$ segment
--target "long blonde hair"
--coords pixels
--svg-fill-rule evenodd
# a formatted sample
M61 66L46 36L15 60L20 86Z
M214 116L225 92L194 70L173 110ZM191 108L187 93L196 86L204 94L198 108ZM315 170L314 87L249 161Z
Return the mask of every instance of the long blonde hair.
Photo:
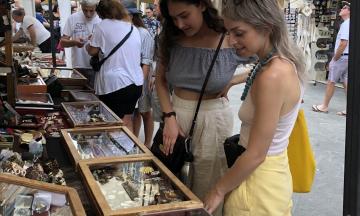
M306 81L307 77L305 62L303 53L289 36L283 13L280 9L276 0L223 0L223 8L222 12L223 16L235 21L242 21L254 27L257 31L261 32L265 31L270 33L270 41L281 57L287 58L295 64L298 74L299 79L303 83Z

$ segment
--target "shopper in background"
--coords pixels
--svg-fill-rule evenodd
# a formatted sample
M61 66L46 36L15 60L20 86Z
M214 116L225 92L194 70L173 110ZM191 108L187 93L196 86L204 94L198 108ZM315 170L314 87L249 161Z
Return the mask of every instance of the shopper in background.
M157 63L156 86L159 97L164 119L163 140L165 154L172 154L175 142L179 134L185 136L189 132L200 93L204 80L221 38L226 31L221 18L210 0L163 0L159 2L163 19L163 27L160 36L160 43L159 58ZM245 61L237 56L234 49L229 47L227 40L225 39L215 62L200 108L192 141L192 148L194 156L194 181L191 189L199 198L203 199L206 193L210 188L226 170L227 166L223 146L224 139L232 134L233 116L229 102L226 98L221 96L221 92L226 88L232 78L237 66ZM170 99L169 84L173 87L174 91ZM222 208L220 207L215 215L221 215Z
M101 67L100 71L96 73L95 82L95 91L101 101L102 101L123 120L125 126L126 126L133 132L132 121L132 115L135 109L135 105L142 93L143 77L143 73L140 65L141 47L141 39L140 34L137 28L134 27L129 37L119 49L105 61ZM132 27L131 20L124 6L117 0L101 0L95 10L103 20L94 28L93 35L89 43L86 48L90 56L95 56L99 54L100 58L108 56L111 51L130 31Z
M141 66L143 71L144 77L144 81L142 94L138 102L138 108L135 109L133 120L134 130L134 134L139 137L139 133L141 126L141 118L143 119L144 127L145 140L144 144L148 147L151 147L154 124L152 116L151 103L151 92L150 85L151 79L150 68L152 63L154 52L154 39L144 24L141 15L141 11L137 9L136 4L133 0L125 0L121 2L125 7L128 11L132 20L132 23L136 26L139 31L141 39Z
M345 94L347 93L348 73L348 66L349 44L349 40L350 18L350 3L343 1L344 5L340 11L339 16L345 21L341 25L336 39L334 52L334 56L329 65L329 74L324 99L322 104L318 105L313 105L312 107L313 111L318 112L328 113L328 109L330 101L334 93L335 88L335 84L339 81L343 83ZM346 110L337 112L338 115L346 116Z
M50 28L50 25L44 17L44 11L42 7L41 3L36 3L35 6L36 15L36 19L41 22L44 26L46 28Z
M224 216L243 216L247 215L268 216L291 215L292 200L292 179L288 164L287 149L289 138L296 120L304 91L305 75L305 66L303 54L289 38L288 33L282 12L278 5L277 0L228 0L223 6L223 14L226 28L229 34L229 41L236 49L239 56L248 56L257 55L261 64L251 71L251 75L242 96L243 102L239 111L239 117L241 121L240 142L239 144L246 148L245 152L239 156L234 164L218 182L205 199L205 207L210 213L214 211L220 202L226 197L224 207Z
M143 20L143 21L145 25L152 35L154 38L157 33L159 29L160 25L160 23L156 18L154 15L154 9L151 7L147 7L145 11L146 15L146 16Z
M19 8L12 11L12 16L14 20L18 23L21 23L20 30L16 32L15 36L13 37L13 41L15 41L22 35L23 31L29 40L30 39L31 44L35 46L38 46L43 53L50 53L51 51L51 45L50 32L46 30L46 29L41 22L40 22L35 18L34 17L25 15L25 12L23 8Z
M94 83L95 74L90 65L90 57L86 50L84 45L88 42L91 37L93 30L95 25L101 22L101 20L98 16L96 12L96 6L100 0L81 0L80 2L82 10L75 13L70 16L65 24L62 36L60 42L62 47L71 47L72 59L72 67L75 68L83 74L89 80L89 84L93 87Z

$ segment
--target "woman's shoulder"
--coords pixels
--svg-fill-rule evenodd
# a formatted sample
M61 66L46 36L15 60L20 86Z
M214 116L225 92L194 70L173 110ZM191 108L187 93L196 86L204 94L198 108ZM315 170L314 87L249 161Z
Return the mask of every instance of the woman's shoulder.
M258 84L262 84L266 85L267 84L280 85L285 84L284 80L288 80L286 79L293 73L295 74L295 70L294 66L291 62L280 57L279 57L272 59L270 63L269 63L263 67L261 72L258 74L256 79Z

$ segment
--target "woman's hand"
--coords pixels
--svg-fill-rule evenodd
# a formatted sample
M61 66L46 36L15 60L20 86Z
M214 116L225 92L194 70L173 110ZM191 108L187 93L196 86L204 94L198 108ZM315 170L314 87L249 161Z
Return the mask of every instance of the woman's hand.
M173 149L177 138L179 134L183 136L184 136L184 134L180 127L179 127L177 122L175 116L170 116L172 117L165 118L165 124L163 134L163 139L164 151L165 155L168 155L173 153Z
M224 200L224 196L226 196L216 187L214 187L206 196L204 200L204 206L207 211L211 214L216 210L220 203Z
M225 88L216 96L219 97L223 97L229 100L228 97L228 92L233 85L230 81Z

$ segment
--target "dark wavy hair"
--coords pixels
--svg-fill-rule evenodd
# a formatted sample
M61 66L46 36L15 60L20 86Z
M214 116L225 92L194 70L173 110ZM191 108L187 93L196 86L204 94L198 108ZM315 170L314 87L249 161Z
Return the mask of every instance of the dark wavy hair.
M169 58L171 50L174 45L179 38L185 34L182 31L176 27L169 13L168 6L168 2L177 2L182 3L199 6L202 3L206 9L203 13L204 20L208 27L212 29L217 32L222 33L226 31L223 20L219 15L217 9L213 5L210 0L160 0L160 8L163 19L162 22L163 27L161 32L159 38L160 49L158 51L158 55L162 64L167 65L169 61Z

